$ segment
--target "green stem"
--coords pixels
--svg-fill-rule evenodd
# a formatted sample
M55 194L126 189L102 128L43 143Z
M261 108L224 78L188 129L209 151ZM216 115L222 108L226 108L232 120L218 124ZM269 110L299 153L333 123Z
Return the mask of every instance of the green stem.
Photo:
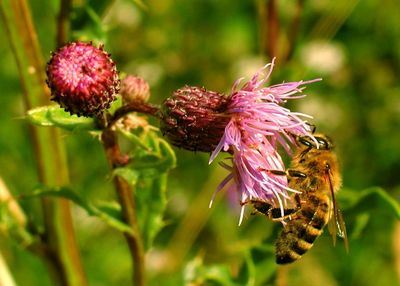
M43 60L29 8L25 0L0 0L0 15L4 23L6 34L16 61L22 88L26 110L47 103L49 99L49 91L45 87L45 76ZM42 206L45 231L41 247L27 247L37 253L41 254L54 278L56 285L87 285L74 233L69 202L64 199L53 199L45 198L41 200ZM41 129L29 125L36 160L39 180L42 184L53 186L59 186L68 184L68 172L62 139L59 131L51 128ZM38 248L47 250L41 252Z
M131 233L124 233L124 235L130 250L133 266L133 285L138 286L145 286L145 259L143 243L140 233L137 220L135 202L133 198L133 189L126 180L119 176L114 176L114 183L119 201L121 206L122 216L125 222L131 227L132 231ZM117 137L117 133L106 127L102 134L102 139L104 146L106 155L112 169L128 164L127 157L121 154L118 144Z
M69 16L72 5L72 0L61 0L59 5L61 5L59 14L57 18L57 40L56 38L57 46L60 47L66 43L70 27Z

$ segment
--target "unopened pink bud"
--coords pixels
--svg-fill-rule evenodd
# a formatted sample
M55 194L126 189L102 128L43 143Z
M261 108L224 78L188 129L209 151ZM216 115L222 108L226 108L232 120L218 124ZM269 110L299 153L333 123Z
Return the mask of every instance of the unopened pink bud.
M148 83L142 78L131 75L127 75L121 82L121 88L120 93L125 103L140 102L147 102L150 96L150 88Z

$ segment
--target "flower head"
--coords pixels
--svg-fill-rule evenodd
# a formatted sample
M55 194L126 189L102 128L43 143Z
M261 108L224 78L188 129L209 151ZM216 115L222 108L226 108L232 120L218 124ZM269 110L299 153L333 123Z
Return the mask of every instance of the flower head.
M229 121L229 117L224 114L227 107L227 97L220 93L193 86L186 86L174 92L172 96L166 99L163 104L162 115L161 130L171 143L176 146L188 150L193 151L212 152L219 142L224 132L226 125Z
M225 113L229 115L230 120L218 145L211 155L210 164L220 151L226 151L232 154L230 166L223 162L222 166L231 172L220 185L217 190L221 189L232 181L231 189L235 189L239 192L242 208L241 220L242 220L244 207L246 203L253 199L265 201L275 206L280 207L283 215L283 208L286 204L286 200L290 198L287 191L296 191L289 188L286 176L277 175L269 171L276 170L285 171L285 166L277 148L281 145L287 153L291 154L291 146L296 145L294 136L310 135L311 127L302 118L310 116L290 111L282 106L288 99L301 98L302 85L319 80L284 83L267 87L262 87L271 74L274 62L272 62L254 75L251 80L245 83L242 88L238 88L241 78L236 82L228 99L228 105ZM263 74L266 69L268 73Z
M285 170L284 162L278 152L279 146L290 155L292 146L296 144L295 136L312 136L311 127L303 118L311 117L304 114L293 112L283 106L288 100L304 97L301 86L319 80L291 82L266 87L262 86L268 79L275 63L271 62L258 72L239 89L240 79L235 83L229 96L197 87L187 86L174 92L172 96L165 100L161 112L161 130L173 145L192 151L211 152L209 163L213 161L220 152L227 152L231 154L230 163L222 162L221 165L230 172L216 190L219 191L230 183L229 190L236 190L239 194L242 207L241 221L243 217L244 206L251 200L259 200L281 208L282 216L284 207L291 198L289 192L297 192L288 187L288 182L286 176L277 174Z
M118 73L114 63L111 59L109 54L104 51L102 47L98 48L89 43L79 42L72 42L62 47L52 54L52 57L48 63L46 72L48 77L47 82L52 94L52 99L60 104L66 111L79 116L93 116L101 111L110 107L111 102L115 100L119 87L119 82Z

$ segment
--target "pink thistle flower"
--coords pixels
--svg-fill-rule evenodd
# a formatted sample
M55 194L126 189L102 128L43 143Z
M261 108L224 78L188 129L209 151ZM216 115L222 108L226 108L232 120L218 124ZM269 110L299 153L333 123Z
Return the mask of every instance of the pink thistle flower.
M89 43L79 42L72 42L62 47L52 54L52 56L47 66L47 82L52 94L52 100L57 102L67 111L74 115L90 117L110 107L112 101L114 101L119 90L120 83L115 65L108 53L104 51L102 45L98 48Z
M312 136L310 125L302 118L310 118L310 116L300 113L293 112L282 106L287 100L304 97L301 86L312 82L319 81L319 79L309 81L291 82L266 87L262 87L269 77L274 65L273 61L254 75L251 80L245 83L242 88L238 88L241 79L235 82L228 100L227 108L224 113L230 118L220 142L212 153L209 162L210 164L221 151L231 152L230 165L224 163L220 164L230 172L218 187L210 203L210 208L217 192L231 182L229 190L233 189L239 192L242 208L239 225L243 218L245 204L251 200L258 200L265 201L280 208L283 216L283 210L290 198L288 192L298 192L289 188L286 176L277 175L268 171L277 170L285 171L285 166L281 157L277 150L280 145L290 156L292 147L296 144L294 136ZM268 68L267 73L262 73Z

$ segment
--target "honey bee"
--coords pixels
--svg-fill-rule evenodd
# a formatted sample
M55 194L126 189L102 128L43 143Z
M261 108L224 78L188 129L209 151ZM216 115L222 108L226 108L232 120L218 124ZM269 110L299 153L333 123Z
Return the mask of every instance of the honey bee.
M312 138L307 136L297 137L298 147L293 157L290 168L286 171L269 171L273 174L280 175L287 175L289 182L289 187L302 192L294 196L295 206L291 208L284 209L284 216L282 216L280 208L275 208L270 204L266 202L255 200L250 201L254 208L267 216L272 220L284 222L284 227L276 241L276 264L286 264L291 263L297 260L312 247L313 243L322 233L324 228L328 223L328 228L332 236L334 245L336 242L336 236L343 238L347 251L348 247L347 235L344 221L335 198L335 193L340 189L342 180L336 155L333 151L333 145L331 140L326 136L322 134L317 134Z

